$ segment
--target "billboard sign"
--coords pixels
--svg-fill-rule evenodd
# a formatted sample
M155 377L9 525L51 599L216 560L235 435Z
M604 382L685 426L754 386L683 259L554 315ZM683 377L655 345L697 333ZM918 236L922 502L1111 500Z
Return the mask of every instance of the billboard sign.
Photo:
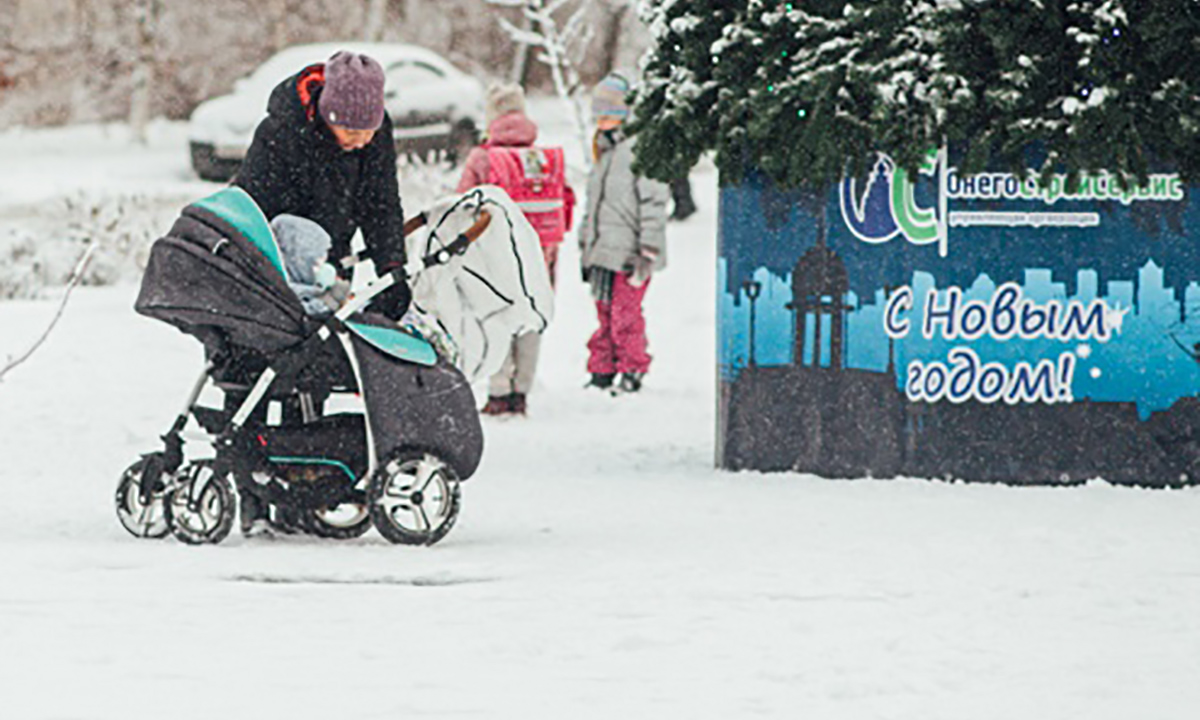
M778 190L760 175L722 190L720 229L720 464L729 468L794 469L829 476L930 476L1024 483L1077 482L1095 477L1154 486L1188 483L1200 477L1200 213L1199 195L1174 173L1154 173L1143 187L1125 187L1110 173L1085 174L1075 185L1059 174L1041 184L1034 173L991 172L962 176L945 149L931 152L914 175L880 154L864 178L847 178L826 196Z

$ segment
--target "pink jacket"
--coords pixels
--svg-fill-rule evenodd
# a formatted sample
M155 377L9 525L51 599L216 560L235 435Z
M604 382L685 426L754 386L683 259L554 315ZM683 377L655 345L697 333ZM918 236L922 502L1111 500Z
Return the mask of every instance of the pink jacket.
M525 114L518 112L513 112L501 116L492 121L488 129L488 139L484 144L472 150L464 163L464 170L456 191L462 193L476 186L495 182L491 177L492 173L489 150L493 148L531 148L537 140L538 128ZM575 195L569 185L564 188L565 224L566 230L571 228ZM560 243L562 227L560 225L557 239L551 239L541 233L543 245Z

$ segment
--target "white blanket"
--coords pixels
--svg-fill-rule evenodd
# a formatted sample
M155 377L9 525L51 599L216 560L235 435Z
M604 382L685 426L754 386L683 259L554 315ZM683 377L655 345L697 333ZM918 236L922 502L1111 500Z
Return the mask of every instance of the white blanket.
M457 365L472 383L500 371L514 336L530 332L543 332L553 317L554 297L537 234L503 189L488 185L445 199L424 211L429 222L405 239L415 308L434 318L458 349ZM483 209L493 216L487 230L460 256L452 257L447 264L424 268L423 258L448 245L473 224Z

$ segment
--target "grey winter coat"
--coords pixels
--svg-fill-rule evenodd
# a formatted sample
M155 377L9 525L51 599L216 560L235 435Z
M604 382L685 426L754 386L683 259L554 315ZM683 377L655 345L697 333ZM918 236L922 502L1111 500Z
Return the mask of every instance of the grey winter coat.
M599 157L593 166L589 177L586 207L579 233L582 268L600 267L617 272L630 272L643 247L656 253L654 270L660 270L666 266L665 236L667 217L667 203L671 192L666 184L635 175L633 171L633 142L618 131L600 132L597 138Z

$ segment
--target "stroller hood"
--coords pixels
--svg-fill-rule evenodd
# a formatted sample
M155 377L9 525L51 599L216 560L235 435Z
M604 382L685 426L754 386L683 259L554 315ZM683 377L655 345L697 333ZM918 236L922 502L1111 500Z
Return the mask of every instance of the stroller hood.
M280 253L265 216L249 195L239 188L228 188L186 207L166 237L157 240L152 247L135 309L138 313L167 322L204 340L216 329L232 343L270 354L303 340L312 329L299 300L286 283L286 274Z

